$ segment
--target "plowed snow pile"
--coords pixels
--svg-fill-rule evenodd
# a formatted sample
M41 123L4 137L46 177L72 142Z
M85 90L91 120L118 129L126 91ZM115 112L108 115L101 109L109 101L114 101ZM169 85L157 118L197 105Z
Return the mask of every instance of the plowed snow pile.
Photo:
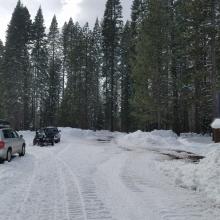
M174 148L180 144L178 141L177 136L175 133L170 130L164 131L166 130L155 130L151 132L146 132L138 131L125 135L119 136L116 140L117 144L123 147L130 148L130 149L145 148L147 149L152 148Z
M210 199L219 204L220 204L220 149L216 149L206 155L206 158L200 161L200 163L196 164L191 163L187 163L183 161L165 161L160 164L160 169L179 186L184 188L188 188L196 191L204 193Z
M127 134L122 135L117 137L116 141L119 146L134 150L142 149L151 150L157 149L162 153L169 149L171 152L177 150L182 150L192 152L206 157L198 163L191 163L186 160L166 160L158 161L158 168L164 172L166 176L170 179L178 186L199 192L204 193L207 197L215 202L215 203L220 204L220 145L212 142L210 137L206 136L199 135L193 134L185 134L178 138L177 135L171 131L156 130L151 132L146 132L138 131L133 133Z

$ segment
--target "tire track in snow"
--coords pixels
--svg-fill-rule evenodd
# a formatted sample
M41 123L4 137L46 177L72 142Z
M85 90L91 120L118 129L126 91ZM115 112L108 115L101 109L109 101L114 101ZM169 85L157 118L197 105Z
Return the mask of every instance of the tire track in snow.
M25 186L25 191L24 195L23 200L20 204L16 212L16 218L14 219L18 220L22 212L23 214L24 210L24 205L26 202L30 194L31 188L35 179L36 174L36 170L37 164L36 158L34 158L35 162L34 163L34 168L31 176L29 181L28 182L26 188Z
M9 219L26 220L67 220L87 220L83 215L81 204L79 199L79 195L78 190L74 182L69 179L70 174L66 172L66 168L62 167L61 163L52 157L50 151L45 150L44 155L38 155L37 168L29 185L27 188L21 207L19 208L20 212L18 215L13 214Z
M94 166L86 168L86 172L80 167L81 165L80 164L77 170L76 168L78 176L76 175L68 163L60 159L66 157L62 155L67 152L71 152L72 147L74 147L70 144L68 144L67 147L54 156L59 161L63 164L66 169L70 174L71 175L73 180L76 184L79 192L84 212L84 218L86 219L107 220L112 220L112 217L110 212L105 206L103 202L99 197L97 194L97 191L96 186L93 180L93 175L96 171L96 165L98 164L94 164ZM106 160L102 158L101 162L107 161Z
M51 149L38 149L35 161L35 165L33 171L27 171L27 175L33 174L28 179L27 184L22 177L19 190L15 189L16 194L10 195L11 204L14 204L12 209L8 207L7 219L4 216L4 220L10 220L14 219L19 220L61 220L87 220L84 204L82 200L79 188L77 181L66 165L61 161L56 159L54 155L51 153Z
M79 183L76 176L74 174L66 162L63 161L57 157L55 157L61 166L63 166L62 170L64 175L65 184L69 185L68 186L68 205L70 212L70 220L72 216L73 218L75 214L73 207L72 206L72 205L76 205L77 207L77 213L76 211L77 217L80 213L82 215L84 220L88 220L87 215L85 207L85 202L84 202L80 187ZM75 202L80 201L78 204ZM73 186L75 186L75 190L74 188Z
M48 159L45 154L38 162L38 165L34 179L32 184L27 198L23 205L23 210L21 214L20 215L20 219L24 220L26 219L39 220L37 219L46 220L50 220L54 219L54 209L56 198L56 190L57 186L55 180L57 176L57 171L56 164L53 163L53 161L48 161Z
M85 201L87 214L88 215L88 219L94 219L101 220L108 219L112 219L111 213L110 212L105 206L101 199L98 196L96 192L97 190L94 182L88 177L81 178L82 192L83 196Z
M12 163L4 162L6 163L2 166L5 166L6 173L10 174L0 183L4 185L4 187L0 187L5 190L1 192L0 203L1 210L2 215L0 215L0 219L9 220L13 219L17 219L21 209L22 209L22 205L28 193L27 189L31 183L33 179L35 167L35 159L32 155L26 154L26 156L22 158L16 157L10 162ZM28 161L29 166L25 166ZM29 176L30 172L31 173L33 174Z

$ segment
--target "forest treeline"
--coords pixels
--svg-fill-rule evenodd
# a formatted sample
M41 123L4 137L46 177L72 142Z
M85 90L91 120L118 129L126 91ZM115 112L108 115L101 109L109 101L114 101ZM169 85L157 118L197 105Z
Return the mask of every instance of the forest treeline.
M219 0L134 0L132 5L130 21L123 22L121 0L107 0L103 18L97 21L92 29L87 22L83 27L71 19L59 29L56 16L53 17L49 31L45 28L42 8L39 9L34 20L32 22L28 10L19 0L15 9L8 27L5 45L0 41L0 118L8 119L16 129L35 129L41 126L51 125L66 126L87 129L98 129L119 130L127 132L136 130L171 129L178 133L190 131L200 133L209 132L211 122L218 114L218 103L216 98L220 89L220 4Z

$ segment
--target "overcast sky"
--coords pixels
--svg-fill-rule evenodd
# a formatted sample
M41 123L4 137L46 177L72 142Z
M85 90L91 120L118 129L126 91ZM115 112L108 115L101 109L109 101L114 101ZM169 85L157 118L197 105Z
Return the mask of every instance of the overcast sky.
M67 22L71 16L74 21L79 21L81 25L88 21L92 27L94 23L96 18L97 17L101 18L103 17L106 0L20 0L28 8L33 20L40 5L41 5L43 12L46 26L48 27L50 25L53 15L56 14L58 20L59 26L63 25L66 20ZM11 18L12 13L17 3L17 0L0 0L0 38L4 43L5 39L5 33L7 29L7 25L8 25ZM131 4L133 0L121 0L122 5L123 7L123 11L124 19L130 19L130 12Z

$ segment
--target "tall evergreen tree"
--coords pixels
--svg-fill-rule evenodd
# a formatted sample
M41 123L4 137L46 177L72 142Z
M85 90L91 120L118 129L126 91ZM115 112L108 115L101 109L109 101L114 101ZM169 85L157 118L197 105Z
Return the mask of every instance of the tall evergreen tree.
M135 60L137 54L136 51L137 48L136 47L138 39L139 34L140 32L141 24L144 18L143 13L144 15L143 1L141 0L134 0L131 9L131 25L130 29L131 33L131 40L129 48L130 48L130 63L135 65L136 61Z
M122 27L123 24L122 19L122 8L120 0L108 0L106 4L106 8L105 10L102 29L103 41L103 75L105 79L104 85L105 107L105 127L112 131L116 128L117 124L118 112L118 89L119 71L118 66L120 59L120 43Z
M3 63L5 92L5 98L6 116L10 121L14 127L21 129L26 129L29 127L30 117L30 82L31 76L30 72L29 51L30 38L31 28L31 24L30 15L26 7L23 6L19 0L13 13L12 18L8 27L7 34L5 50L5 55Z
M168 50L167 43L168 45L167 22L167 6L166 2L159 0L147 0L147 10L145 18L142 23L141 31L139 37L137 47L137 53L136 62L132 69L134 84L133 104L134 110L133 114L135 115L140 128L145 129L150 129L154 128L161 129L166 129L168 125L167 117L168 113L168 62L167 58L168 56Z
M144 18L144 10L145 12L146 8L144 8L144 5L143 0L134 0L131 9L131 32L133 44L137 41L137 35L138 37L139 28L141 27L140 23L141 24ZM135 49L134 47L133 49Z
M97 19L91 35L90 44L90 53L88 70L90 71L90 80L88 88L89 88L89 109L88 113L89 119L89 127L93 129L101 129L103 126L103 118L102 107L101 92L100 83L101 79L102 55L102 38L101 27L99 23L99 20Z
M81 81L81 90L80 94L81 98L80 104L82 108L81 109L81 124L82 128L84 128L88 129L89 123L89 119L88 115L89 111L89 88L91 80L91 73L89 67L91 63L90 61L91 41L91 32L89 29L89 25L87 22L82 29L82 40L81 44L82 56L81 77L80 76Z
M99 82L101 67L101 29L97 20L93 33L89 28L87 23L82 29L78 23L74 24L71 18L69 22L63 29L63 48L66 65L67 83L65 90L64 97L62 101L61 114L61 119L64 125L69 124L75 127L96 129L100 121L101 109L100 103Z
M3 80L0 80L0 118L4 118L4 107L3 103L4 97L3 82L4 84ZM4 46L1 40L0 41L0 78L3 79L3 71L2 73L3 65L4 49Z
M211 102L212 97L211 92L211 87L209 74L207 66L208 39L208 32L206 20L207 20L207 1L197 0L195 1L186 3L187 11L185 15L187 19L186 25L186 29L188 37L188 60L191 62L188 66L188 71L191 75L192 94L191 99L192 97L190 120L194 123L190 123L190 129L198 133L206 130L205 127L207 128L211 122L212 109Z
M219 117L219 113L216 99L216 95L219 93L220 85L220 73L219 69L220 65L219 66L220 56L220 6L220 2L216 0L206 0L207 4L206 3L208 13L207 20L208 31L209 43L209 49L210 47L208 58L209 68L211 78L210 80L212 85L211 86L212 105L213 109L212 113L213 117Z
M132 90L131 75L130 54L131 56L130 46L132 39L131 31L131 27L129 22L127 22L123 30L121 44L121 62L120 66L121 84L121 130L124 131L129 132L131 128L131 111L130 102Z
M63 92L63 96L61 105L60 116L60 121L62 126L76 126L73 122L73 108L74 102L72 96L73 98L73 93L75 88L74 84L73 75L74 70L73 69L72 55L73 51L74 28L74 24L72 18L70 18L69 22L64 24L62 31L62 41L63 61L63 65L64 63L63 70L63 75L66 74L67 83L66 87Z
M84 38L82 31L82 29L79 25L79 23L74 24L71 18L63 33L63 38L65 41L65 45L66 49L64 54L66 62L67 84L65 89L65 93L64 97L62 101L62 115L61 117L64 125L70 125L74 127L81 127L83 120L81 120L84 114L84 110L82 106L82 101L84 94L83 77L82 77L84 73L83 68L85 59L83 46Z
M34 128L41 126L44 124L43 119L43 115L45 112L45 102L46 102L45 98L47 95L48 83L47 85L48 79L48 62L47 41L46 36L43 16L41 8L39 8L32 27L33 33L32 37L33 45L31 57L32 65L32 123Z
M47 110L47 120L48 118L47 124L51 124L52 125L57 124L58 113L59 109L60 101L61 79L61 50L60 41L61 43L60 36L56 16L54 16L52 20L48 35L48 42L49 64L49 69L48 84L48 88L47 107L46 112Z
M62 34L61 38L62 46L62 87L61 85L62 89L62 99L64 98L65 90L65 85L66 73L67 57L68 51L67 53L68 49L68 24L65 22L62 29Z
M181 120L180 95L182 85L180 79L181 79L181 75L184 71L183 67L185 62L184 63L184 58L183 53L186 46L184 44L184 40L181 36L181 30L183 22L182 16L179 8L183 6L178 2L180 1L169 0L168 5L168 35L169 39L168 43L169 53L169 62L170 80L169 84L170 88L170 110L171 114L170 114L169 118L171 122L171 126L175 132L179 134L181 130ZM184 123L182 123L182 126L184 126Z

